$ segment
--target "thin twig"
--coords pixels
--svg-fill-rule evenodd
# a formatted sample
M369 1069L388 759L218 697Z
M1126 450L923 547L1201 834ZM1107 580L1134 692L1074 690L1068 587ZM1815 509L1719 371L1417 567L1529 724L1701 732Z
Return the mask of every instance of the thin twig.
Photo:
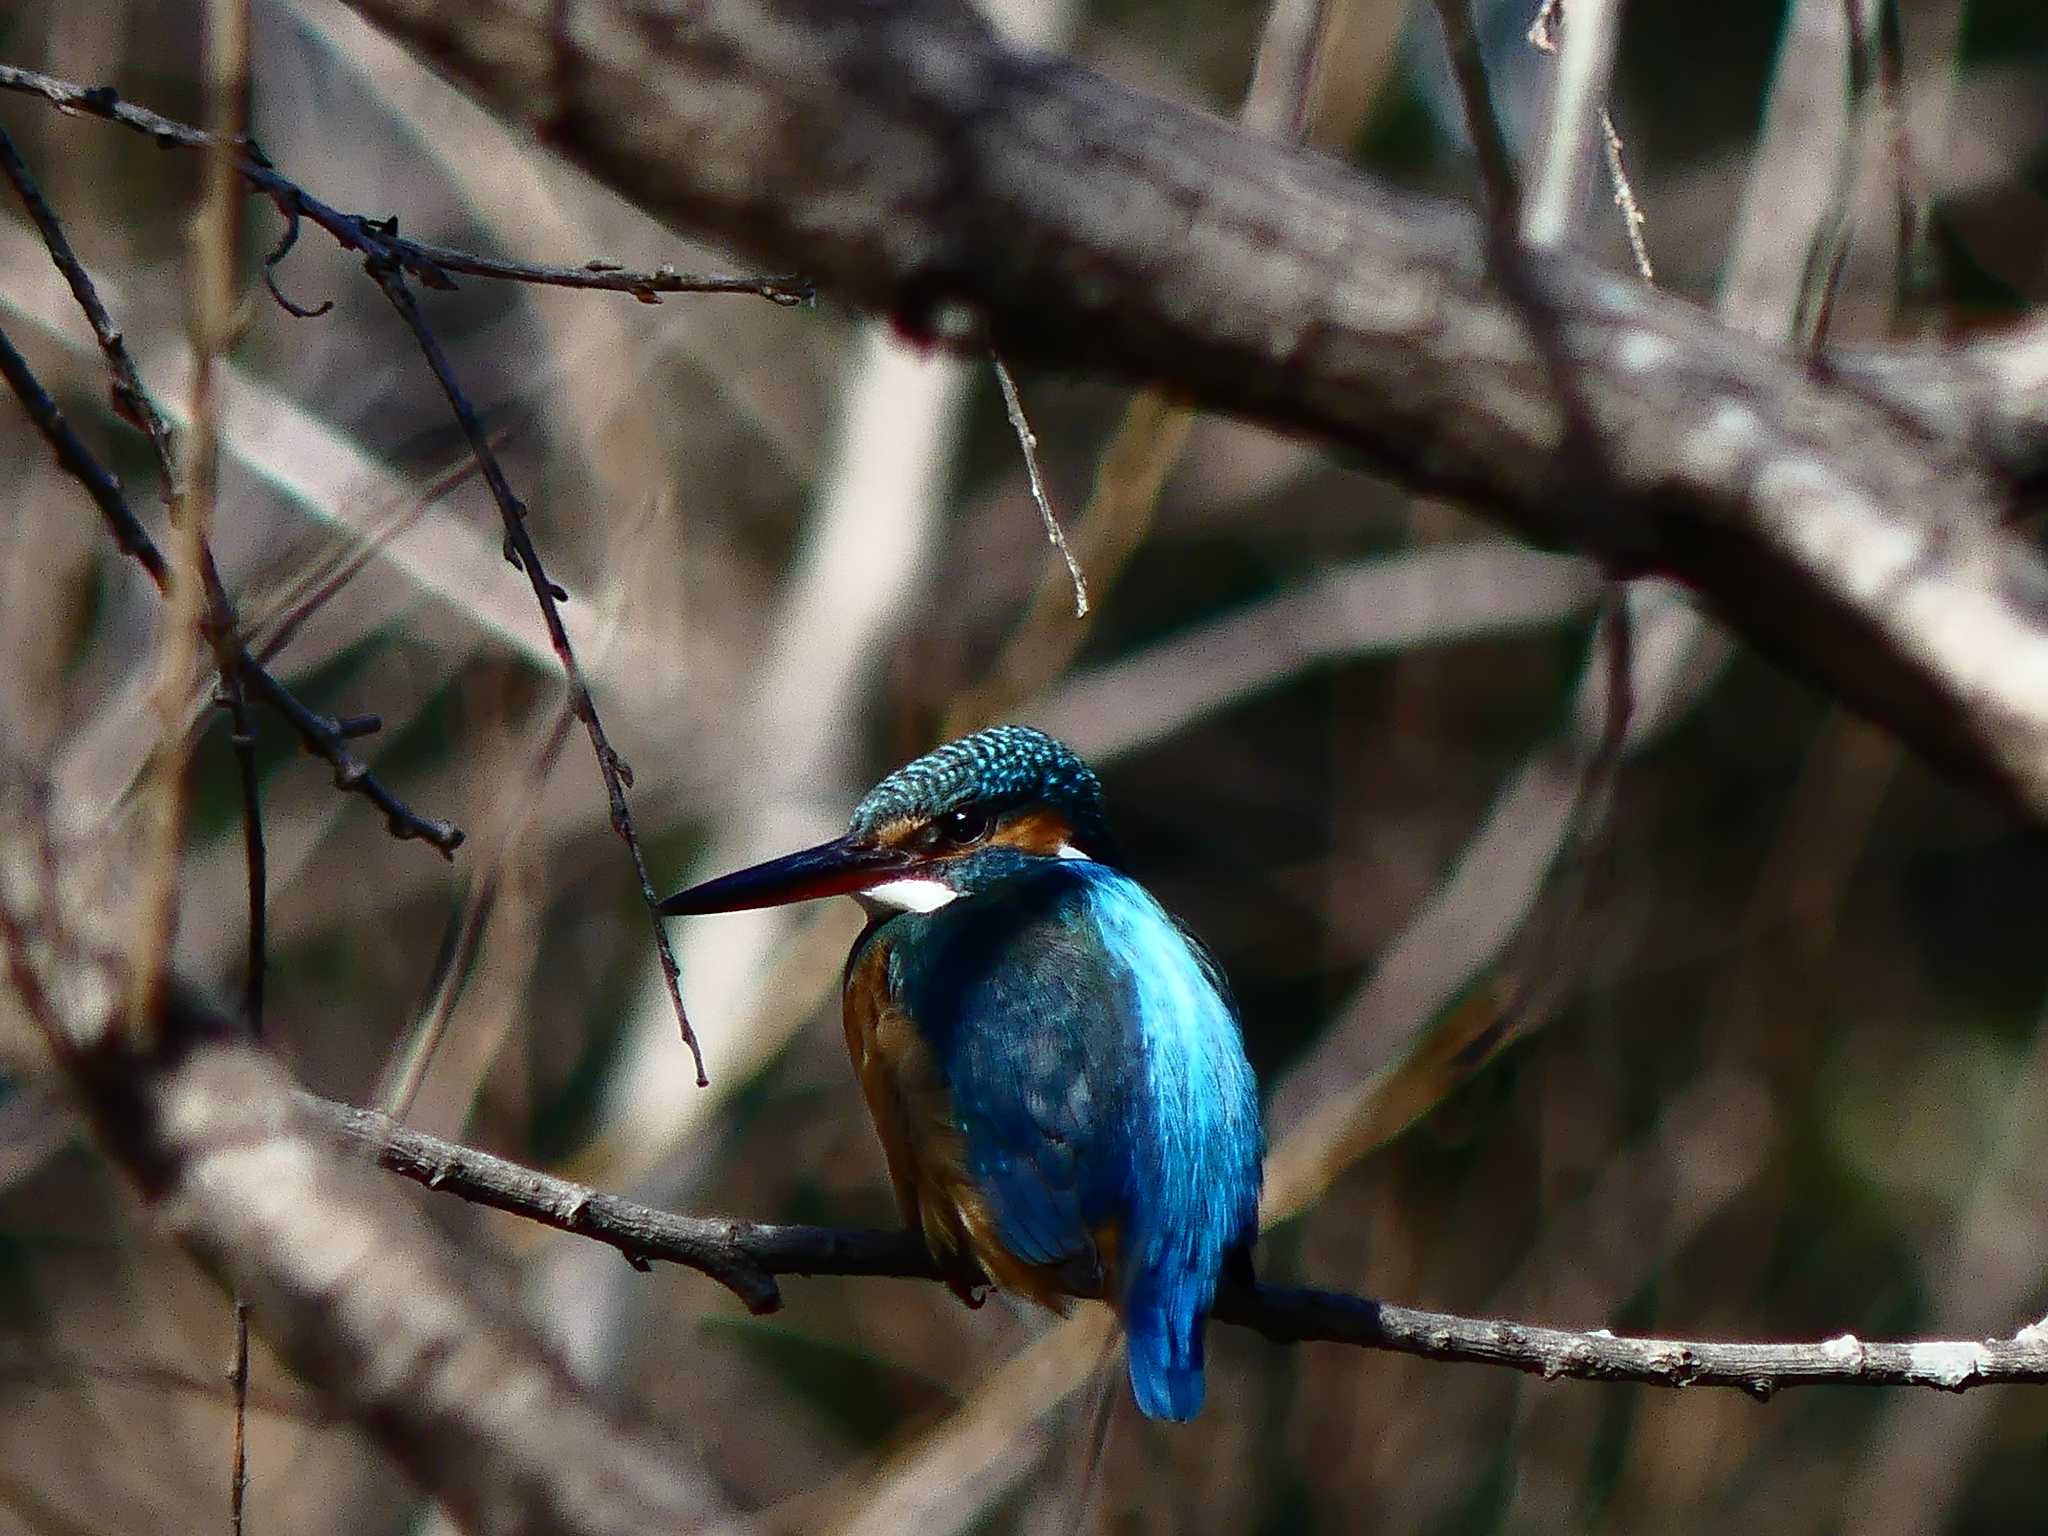
M169 569L160 550L127 503L119 484L83 443L53 399L35 377L22 356L0 328L0 374L17 394L32 422L50 444L60 467L79 481L100 510L119 549L137 560L161 591L169 586Z
M403 241L417 264L416 273L433 266L443 272L575 289L626 293L646 304L658 304L663 294L718 294L757 295L785 308L813 304L817 296L808 281L794 274L756 276L681 272L668 263L649 271L631 270L599 258L574 267L524 262L470 253L422 241Z
M1560 175L1545 172L1542 198L1525 204L1506 141L1493 108L1488 83L1466 0L1436 0L1436 8L1484 191L1488 262L1494 279L1515 308L1544 369L1561 417L1562 432L1550 465L1557 492L1594 506L1607 504L1611 480L1604 442L1581 380L1564 343L1562 319L1531 258L1531 251L1556 243L1547 209L1561 194L1552 185ZM1553 129L1551 156L1566 155Z
M1089 606L1084 576L1052 509L1044 484L1036 450L1037 439L1027 419L1015 381L999 353L991 349L990 356L1004 399L1008 418L1017 438L1026 467L1031 495L1041 515L1048 540L1065 562L1073 588L1075 619L1087 617Z
M548 577L527 525L527 510L509 484L490 441L406 281L403 268L372 255L364 265L414 337L453 412L501 515L506 558L527 576L568 684L571 706L586 728L605 785L612 828L626 845L649 918L668 994L683 1040L694 1061L699 1086L709 1085L702 1052L688 1018L680 992L679 968L659 910L659 899L648 872L625 793L632 780L630 767L609 742L558 607L568 594Z
M312 195L274 169L251 140L238 136L229 141L236 155L236 172L247 184L271 199L285 221L285 232L266 260L266 278L295 244L298 221L306 218L325 230L344 247L395 265L431 288L453 289L452 273L562 287L625 293L652 304L664 293L755 294L782 306L811 303L816 295L808 281L797 277L681 273L666 265L651 271L629 271L600 259L575 268L528 263L472 254L398 236L395 219L381 221L343 212ZM90 87L28 69L0 64L0 88L40 96L62 111L95 116L146 134L164 148L204 149L215 139L204 130L127 102L110 86ZM296 314L316 313L285 301L272 283L272 293Z
M346 746L374 716L341 721L308 709L249 654L240 637L240 624L207 544L201 540L200 561L207 615L204 635L214 650L223 700L241 766L245 811L255 796L253 742L244 703L250 689L285 716L306 747L331 765L338 787L362 794L383 813L394 837L423 839L449 857L462 841L462 832L449 823L417 815L373 777ZM5 131L0 128L0 170L14 187L93 331L108 369L115 413L143 431L152 443L162 498L173 507L180 496L168 425L144 386L123 339L55 215ZM137 560L162 592L169 592L169 565L113 477L87 448L2 333L0 367L55 452L61 466L81 482L100 509L122 551ZM261 942L252 923L251 945Z
M611 824L627 846L648 914L666 986L683 1040L691 1052L700 1086L708 1083L703 1058L680 994L679 968L658 911L658 897L648 873L625 794L632 771L608 741L557 606L568 594L548 579L525 524L526 510L507 482L493 448L407 285L408 275L437 289L453 287L450 270L539 281L563 279L570 269L523 268L399 238L395 220L377 221L340 212L277 173L244 137L222 138L126 103L110 87L91 90L35 72L0 65L0 87L39 93L61 109L91 113L153 135L160 144L194 148L233 145L239 177L271 199L286 220L285 234L266 262L273 267L292 247L300 218L313 220L346 248L362 252L366 269L414 335L452 408L502 516L507 558L529 577L552 644L568 678L572 706L588 732L607 791ZM599 263L581 270L571 286L614 288L651 299L655 291L685 291L685 278L675 273L629 274ZM752 291L786 302L808 298L808 289L777 280L716 279L714 288L690 287L687 291ZM270 697L278 685L258 680L259 691ZM387 811L395 831L401 823Z
M463 841L463 832L451 823L419 815L389 791L350 750L348 742L379 727L374 716L334 718L312 710L237 645L236 664L253 694L286 718L306 748L331 766L337 788L364 796L384 815L390 833L401 840L419 838L450 857ZM0 373L21 400L31 420L53 448L60 465L85 487L112 531L118 547L137 560L162 589L168 583L168 567L160 550L129 506L118 483L84 444L4 333L0 329Z
M247 1420L250 1374L249 1323L247 1303L238 1295L232 1302L234 1341L229 1377L233 1403L230 1500L230 1526L233 1536L241 1536L244 1529L246 1497L248 1483Z
M117 415L146 433L155 459L161 500L172 508L180 496L169 427L144 386L124 340L47 200L5 130L0 128L0 168L35 223L54 262L93 331L108 369L110 397ZM210 551L202 541L201 562L210 573L208 639L213 643L219 668L218 701L227 716L241 784L246 859L250 873L249 959L246 973L244 1011L255 1030L261 1014L264 967L262 919L265 860L253 734L238 662L225 649L237 628L231 611L227 610ZM151 575L163 584L159 571L151 568Z
M1522 192L1513 167L1513 160L1492 105L1486 73L1467 0L1436 0L1437 17L1445 39L1446 53L1484 192L1489 225L1496 247L1518 246L1521 236Z
M232 144L247 137L251 103L249 0L210 0L205 15L209 125L214 137L205 154L201 198L192 228L190 275L193 370L190 388L184 491L171 502L174 520L188 522L191 558L201 586L220 683L218 695L227 711L242 793L248 926L243 1022L252 1039L260 1039L265 950L263 913L266 879L258 777L244 691L233 651L238 642L237 622L207 538L219 499L218 362L233 338L241 245L239 187ZM248 1482L247 1414L250 1365L249 1308L238 1290L231 1299L232 1351L229 1375L232 1399L229 1505L230 1536L243 1536ZM166 753L177 734L176 709L181 700L167 689L162 703L166 716ZM179 619L175 603L168 622Z
M1598 118L1615 204L1623 213L1625 232L1640 275L1647 282L1654 282L1654 273L1644 229L1645 216L1636 199L1625 168L1622 152L1624 147L1607 106L1599 107ZM1559 51L1564 19L1562 0L1546 0L1526 35L1528 43L1540 52L1556 55Z
M1147 535L1159 498L1189 439L1196 418L1192 408L1153 389L1135 395L1099 457L1091 496L1075 521L1075 535L1097 576L1098 589L1114 583ZM1299 143L1306 137L1313 115L1314 86L1330 32L1330 0L1276 0L1268 15L1251 84L1239 107L1240 124ZM985 676L953 700L943 732L952 737L1000 719L1070 664L1088 633L1087 625L1067 622L1051 573L1033 589L1028 607Z
M1645 231L1646 216L1636 198L1625 168L1623 153L1624 144L1615 127L1609 109L1603 106L1598 115L1615 204L1622 213L1625 233L1640 276L1647 283L1655 283L1655 274Z
M1544 1377L1633 1382L1666 1387L1721 1386L1765 1398L1784 1388L1823 1384L1922 1386L1958 1392L1980 1385L2048 1382L2048 1326L2033 1325L2006 1339L1866 1343L1848 1334L1818 1342L1763 1343L1619 1337L1604 1329L1572 1330L1417 1310L1338 1292L1225 1281L1212 1315L1280 1343L1333 1342L1439 1360L1503 1366ZM656 1261L676 1263L718 1280L757 1314L782 1304L776 1278L789 1274L940 1280L945 1277L915 1232L767 1224L668 1213L542 1173L484 1152L397 1125L379 1114L302 1095L299 1102L391 1171L436 1190L612 1246L638 1269Z

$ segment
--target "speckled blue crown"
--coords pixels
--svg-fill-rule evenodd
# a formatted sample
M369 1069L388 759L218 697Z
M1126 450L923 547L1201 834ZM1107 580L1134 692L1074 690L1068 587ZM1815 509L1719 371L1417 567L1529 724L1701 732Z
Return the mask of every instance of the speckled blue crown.
M889 822L903 818L926 819L942 815L971 802L1015 805L1042 804L1066 817L1082 847L1107 843L1106 811L1101 784L1091 768L1063 744L1035 728L1005 725L987 728L937 748L889 774L866 795L853 812L849 830L857 836L871 835Z

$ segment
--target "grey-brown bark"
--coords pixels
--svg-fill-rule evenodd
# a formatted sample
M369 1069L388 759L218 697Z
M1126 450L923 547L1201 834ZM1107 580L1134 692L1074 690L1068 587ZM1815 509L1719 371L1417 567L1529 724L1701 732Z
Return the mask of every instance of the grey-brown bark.
M514 1307L364 1165L348 1160L295 1101L283 1071L220 1016L172 987L148 1029L128 1029L129 976L120 952L119 885L103 877L105 848L51 848L44 799L31 773L0 757L0 951L8 997L41 1033L108 1153L172 1233L250 1304L254 1321L294 1368L478 1532L580 1532L634 1535L699 1525L718 1508L681 1448L592 1400L537 1343Z
M1167 386L1206 406L1321 435L1411 486L1464 498L1533 539L1687 581L1756 646L1945 764L1992 784L2034 820L2048 818L2048 569L2003 521L2048 469L2047 338L2032 332L1975 348L1807 359L1731 332L1702 309L1570 256L1545 257L1541 272L1605 451L1599 484L1558 455L1563 425L1524 318L1488 278L1477 223L1460 210L1395 195L1332 161L1123 88L1077 65L1009 50L955 0L584 0L350 0L355 7L642 206L772 266L802 268L832 298L881 313L941 345L996 346L1014 360Z
M1545 1377L1634 1382L1665 1387L1728 1386L1761 1398L1790 1387L1826 1384L1930 1387L1948 1391L2048 1380L2048 1338L2038 1323L2000 1340L1862 1341L1846 1334L1829 1340L1790 1342L1708 1341L1634 1337L1432 1312L1337 1292L1249 1283L1232 1276L1218 1295L1215 1316L1280 1343L1339 1343L1439 1360L1502 1366ZM718 1280L757 1313L779 1308L779 1275L841 1275L936 1280L945 1278L916 1233L773 1224L672 1214L595 1190L397 1124L374 1112L308 1099L305 1105L392 1171L434 1189L612 1245L638 1266L655 1259L685 1265Z

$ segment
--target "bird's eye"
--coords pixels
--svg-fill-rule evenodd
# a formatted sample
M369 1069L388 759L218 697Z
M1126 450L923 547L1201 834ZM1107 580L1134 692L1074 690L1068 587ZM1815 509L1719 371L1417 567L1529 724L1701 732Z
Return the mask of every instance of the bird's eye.
M980 842L989 835L993 824L992 814L985 808L963 808L952 811L933 824L934 841L940 846L952 848L964 848Z

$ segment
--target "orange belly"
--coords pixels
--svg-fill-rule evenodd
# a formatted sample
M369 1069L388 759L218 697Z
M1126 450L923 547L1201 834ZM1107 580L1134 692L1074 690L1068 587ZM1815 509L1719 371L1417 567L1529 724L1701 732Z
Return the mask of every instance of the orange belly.
M920 1227L930 1252L943 1263L960 1257L972 1260L995 1286L1064 1313L1067 1290L1059 1267L1026 1263L1003 1246L989 1202L969 1173L965 1138L954 1115L950 1095L928 1046L911 1021L889 1002L885 977L886 944L874 941L846 979L842 1014L849 1054L882 1144L905 1224Z

